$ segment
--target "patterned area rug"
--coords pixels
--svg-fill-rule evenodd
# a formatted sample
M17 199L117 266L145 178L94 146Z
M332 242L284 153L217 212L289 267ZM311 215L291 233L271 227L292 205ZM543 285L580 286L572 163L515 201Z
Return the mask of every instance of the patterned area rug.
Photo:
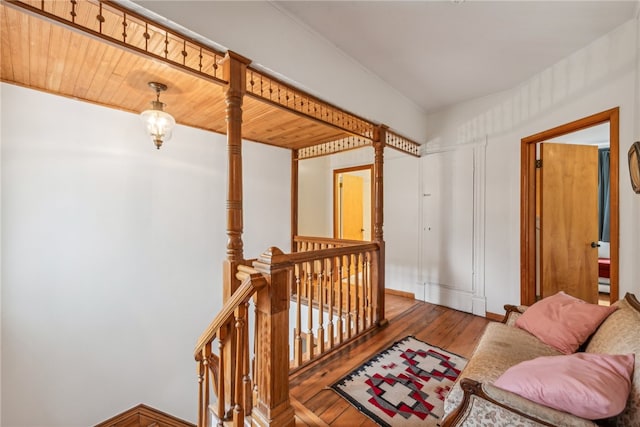
M331 386L337 392L345 398L359 410L381 426L397 427L410 426L436 426L444 411L444 398L467 362L464 358L428 344L409 336L389 347Z

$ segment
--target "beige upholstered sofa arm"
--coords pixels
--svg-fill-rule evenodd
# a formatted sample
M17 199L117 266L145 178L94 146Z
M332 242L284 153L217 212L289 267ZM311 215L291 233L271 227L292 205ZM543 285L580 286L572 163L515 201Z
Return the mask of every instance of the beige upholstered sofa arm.
M537 404L510 392L498 388L489 384L483 384L468 378L461 379L460 385L464 393L463 402L439 425L443 427L462 426L469 427L490 425L494 427L528 426L552 426L593 427L598 425L592 422Z

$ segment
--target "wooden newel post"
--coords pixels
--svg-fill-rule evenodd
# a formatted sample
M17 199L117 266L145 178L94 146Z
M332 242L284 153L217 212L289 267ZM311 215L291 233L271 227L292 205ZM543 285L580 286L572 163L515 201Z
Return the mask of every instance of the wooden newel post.
M385 245L383 233L384 211L383 169L384 161L384 148L386 141L386 131L388 127L381 125L375 129L373 142L374 152L374 239L379 245L379 257L377 261L377 266L378 286L376 294L377 301L375 305L377 309L376 317L379 325L383 325L389 322L385 319Z
M257 343L255 351L256 357L255 380L257 388L257 400L252 412L252 425L262 427L270 426L281 427L291 427L295 426L294 411L289 400L289 302L292 272L292 265L278 248L271 247L252 264L254 268L267 276L267 286L262 287L255 295L256 313L256 329Z

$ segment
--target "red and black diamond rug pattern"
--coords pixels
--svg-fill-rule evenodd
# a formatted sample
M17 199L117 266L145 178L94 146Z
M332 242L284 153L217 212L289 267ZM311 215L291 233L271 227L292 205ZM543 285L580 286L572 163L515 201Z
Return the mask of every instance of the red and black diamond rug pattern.
M426 343L409 336L400 341L378 354L331 386L337 392L379 425L392 427L417 426L436 426L443 413L443 404L444 398L466 363L466 359Z

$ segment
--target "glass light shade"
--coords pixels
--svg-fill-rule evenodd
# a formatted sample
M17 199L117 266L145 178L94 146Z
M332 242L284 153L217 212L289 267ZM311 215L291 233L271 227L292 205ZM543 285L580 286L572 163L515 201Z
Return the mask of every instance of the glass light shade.
M149 135L158 149L159 149L163 142L170 139L172 135L172 130L175 126L175 119L169 114L163 111L161 105L159 110L155 108L142 112L140 116L145 125Z

